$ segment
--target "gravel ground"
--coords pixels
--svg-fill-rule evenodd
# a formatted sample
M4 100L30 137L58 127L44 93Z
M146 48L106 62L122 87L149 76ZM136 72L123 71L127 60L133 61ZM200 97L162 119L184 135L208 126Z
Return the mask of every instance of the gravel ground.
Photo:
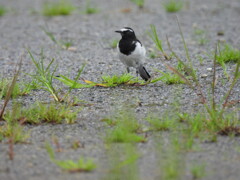
M121 37L113 31L125 26L132 27L147 49L155 48L147 33L151 24L156 25L160 38L164 40L167 34L172 45L181 58L185 57L183 46L177 25L175 16L178 16L194 65L198 70L198 75L208 74L206 78L200 78L207 95L212 77L207 68L212 67L212 61L208 54L214 50L217 40L225 41L239 48L240 42L240 0L192 0L187 2L182 11L176 13L166 13L159 0L146 0L144 9L138 9L130 0L111 0L91 1L100 11L96 14L88 15L75 11L72 15L47 18L40 14L44 0L8 0L0 3L2 5L8 8L8 12L0 18L0 74L4 77L11 77L20 58L23 53L23 62L21 78L28 79L26 72L34 72L34 67L29 56L25 52L28 47L37 58L42 48L47 59L55 58L58 68L57 73L73 78L82 64L87 63L82 76L83 78L94 81L99 81L101 76L105 74L113 75L125 72L125 68L118 59L116 49L110 48L110 42ZM71 125L25 125L25 129L30 131L30 137L25 144L15 144L14 149L15 154L14 161L10 161L8 155L8 144L0 142L0 180L25 180L56 179L60 180L69 179L111 179L106 176L107 168L107 158L108 154L103 139L106 126L101 120L114 113L117 107L129 105L134 109L140 119L144 119L148 113L154 111L159 113L169 108L171 103L180 97L183 110L191 112L196 110L199 100L194 92L185 85L168 85L162 82L141 87L122 87L108 88L96 87L88 89L74 89L72 95L93 105L85 108L79 113L76 123ZM185 157L187 173L183 176L184 180L192 179L189 170L192 162L200 162L206 165L206 176L202 179L215 180L238 180L240 176L240 139L236 137L218 137L217 143L199 143L198 145L201 150L187 153ZM80 156L92 157L98 165L96 170L90 173L68 173L63 171L51 162L44 146L46 141L51 142L53 137L57 137L63 152L57 154L58 159L76 159ZM150 136L146 143L137 144L141 157L138 162L139 166L139 179L159 179L159 172L156 163L156 153L154 149L154 138ZM72 51L61 49L46 36L41 27L47 27L58 39L71 40L76 50ZM36 101L49 102L49 94L41 90L37 90L26 96L17 99L27 105L31 105ZM146 67L152 75L156 77L155 68L166 71L164 64L166 60L159 58L152 59L148 58L145 63ZM194 32L195 27L205 30L208 42L203 45L199 45ZM225 86L221 86L216 89L218 95L217 99L221 98L228 87L228 82ZM232 99L240 99L240 84L239 81L232 95ZM75 141L79 141L85 147L74 150L70 145ZM74 5L80 9L84 9L85 1L73 0ZM234 65L229 63L227 72L233 72ZM218 66L217 71L219 78L223 78L222 71ZM198 58L200 54L204 60L201 65ZM217 32L224 32L224 36L218 36ZM167 44L163 40L163 47L167 50ZM66 89L64 85L58 83L61 88ZM131 12L123 13L127 8ZM169 62L171 64L175 64L174 60ZM1 106L4 101L0 101Z

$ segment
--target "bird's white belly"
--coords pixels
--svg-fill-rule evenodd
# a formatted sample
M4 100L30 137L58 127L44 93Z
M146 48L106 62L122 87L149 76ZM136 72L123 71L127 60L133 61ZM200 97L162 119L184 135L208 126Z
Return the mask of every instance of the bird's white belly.
M122 54L118 49L119 56L119 60L120 59L122 63L128 67L138 67L141 63L142 65L142 62L145 58L146 51L143 45L142 47L140 43L137 43L136 46L135 51L134 51L129 55Z

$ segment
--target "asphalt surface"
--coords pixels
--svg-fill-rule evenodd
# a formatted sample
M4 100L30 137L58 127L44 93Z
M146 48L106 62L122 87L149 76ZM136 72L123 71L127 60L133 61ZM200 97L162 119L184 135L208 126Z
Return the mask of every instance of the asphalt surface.
M91 1L100 11L96 14L89 15L81 13L85 6L85 1L72 1L77 8L70 16L44 17L41 13L44 0L24 0L20 1L14 0L0 2L0 5L7 7L8 11L4 16L0 17L0 75L5 78L12 77L15 68L22 55L23 63L20 79L30 80L27 73L34 73L35 69L29 56L26 52L27 47L38 58L42 48L47 62L53 57L58 67L56 74L62 74L74 79L78 70L83 64L87 63L81 78L99 82L102 75L107 75L121 74L125 72L125 68L118 59L116 49L112 49L110 45L113 40L121 38L114 31L126 26L132 27L135 31L137 36L145 46L147 50L155 48L147 33L152 23L156 26L159 36L163 41L163 48L169 53L165 38L166 34L174 49L182 59L186 59L183 45L179 32L176 20L177 14L193 62L198 71L198 77L207 76L200 79L204 92L208 94L213 73L207 69L212 67L212 60L209 55L214 49L218 40L225 41L235 47L240 47L240 0L234 0L227 1L221 0L194 0L186 2L183 9L176 13L166 13L160 1L154 0L146 0L144 9L138 9L136 5L127 0L122 1L112 0ZM108 126L100 120L116 113L117 108L129 105L136 113L140 122L149 114L153 112L160 114L171 107L171 103L179 99L183 111L194 112L201 106L195 92L185 85L168 85L163 82L140 87L127 87L123 86L111 88L97 87L72 90L72 95L92 105L85 107L79 112L76 123L71 125L65 124L54 125L50 124L36 125L25 125L24 129L31 133L26 143L14 145L14 160L10 161L8 155L8 144L4 141L0 143L0 180L32 180L49 179L53 180L78 179L88 180L103 179L108 179L108 153L104 141L105 132ZM192 162L198 162L205 165L206 176L202 179L213 180L238 180L240 176L240 139L236 137L219 137L216 143L201 142L197 143L200 150L186 153L184 160L187 167L182 179L187 180L192 178L190 171ZM91 158L98 164L95 171L87 173L70 173L63 171L50 160L45 148L45 142L51 142L54 148L53 138L58 139L62 152L56 153L57 159L77 159L81 156ZM138 161L139 171L139 179L158 179L161 173L156 163L157 155L155 147L155 138L150 135L147 142L137 144L137 149L141 155ZM50 95L42 90L35 90L27 96L16 98L28 107L36 101L47 102L52 100ZM167 61L161 57L153 59L147 57L145 65L151 75L155 77L159 76L154 69L166 70L165 63L176 65L176 60ZM43 31L42 27L52 32L58 40L70 40L73 44L73 50L64 50L54 43ZM229 83L216 87L217 101L222 98L224 93L229 88ZM199 37L194 32L194 27L204 30L204 37L208 40L206 44L199 45ZM235 101L240 99L240 84L239 81L230 98ZM75 150L70 147L74 141L78 141L85 146ZM224 76L220 67L217 67L218 78L223 80ZM67 87L56 81L56 86L66 92ZM228 73L233 72L235 64L228 64ZM199 56L203 57L203 63L199 62ZM220 37L217 32L225 32ZM135 75L134 69L131 74ZM0 101L1 106L4 101Z

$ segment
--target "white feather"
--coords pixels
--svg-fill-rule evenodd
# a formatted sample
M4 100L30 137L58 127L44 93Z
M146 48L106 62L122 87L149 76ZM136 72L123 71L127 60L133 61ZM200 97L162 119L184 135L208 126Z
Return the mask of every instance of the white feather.
M135 49L131 54L127 55L121 53L117 44L118 50L118 52L119 58L124 65L128 67L135 67L135 68L139 67L140 63L141 65L145 59L146 50L145 50L144 46L143 46L138 42L136 42L136 47Z

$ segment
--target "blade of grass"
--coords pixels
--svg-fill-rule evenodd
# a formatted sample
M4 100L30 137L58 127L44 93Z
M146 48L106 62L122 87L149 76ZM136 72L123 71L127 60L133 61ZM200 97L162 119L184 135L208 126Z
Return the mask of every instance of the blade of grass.
M11 95L16 84L21 68L22 64L22 61L23 57L21 56L20 62L18 64L16 69L17 69L15 73L12 81L9 87L6 95L5 98L2 110L0 112L0 120L2 120L4 112L5 112L5 109L11 97Z

